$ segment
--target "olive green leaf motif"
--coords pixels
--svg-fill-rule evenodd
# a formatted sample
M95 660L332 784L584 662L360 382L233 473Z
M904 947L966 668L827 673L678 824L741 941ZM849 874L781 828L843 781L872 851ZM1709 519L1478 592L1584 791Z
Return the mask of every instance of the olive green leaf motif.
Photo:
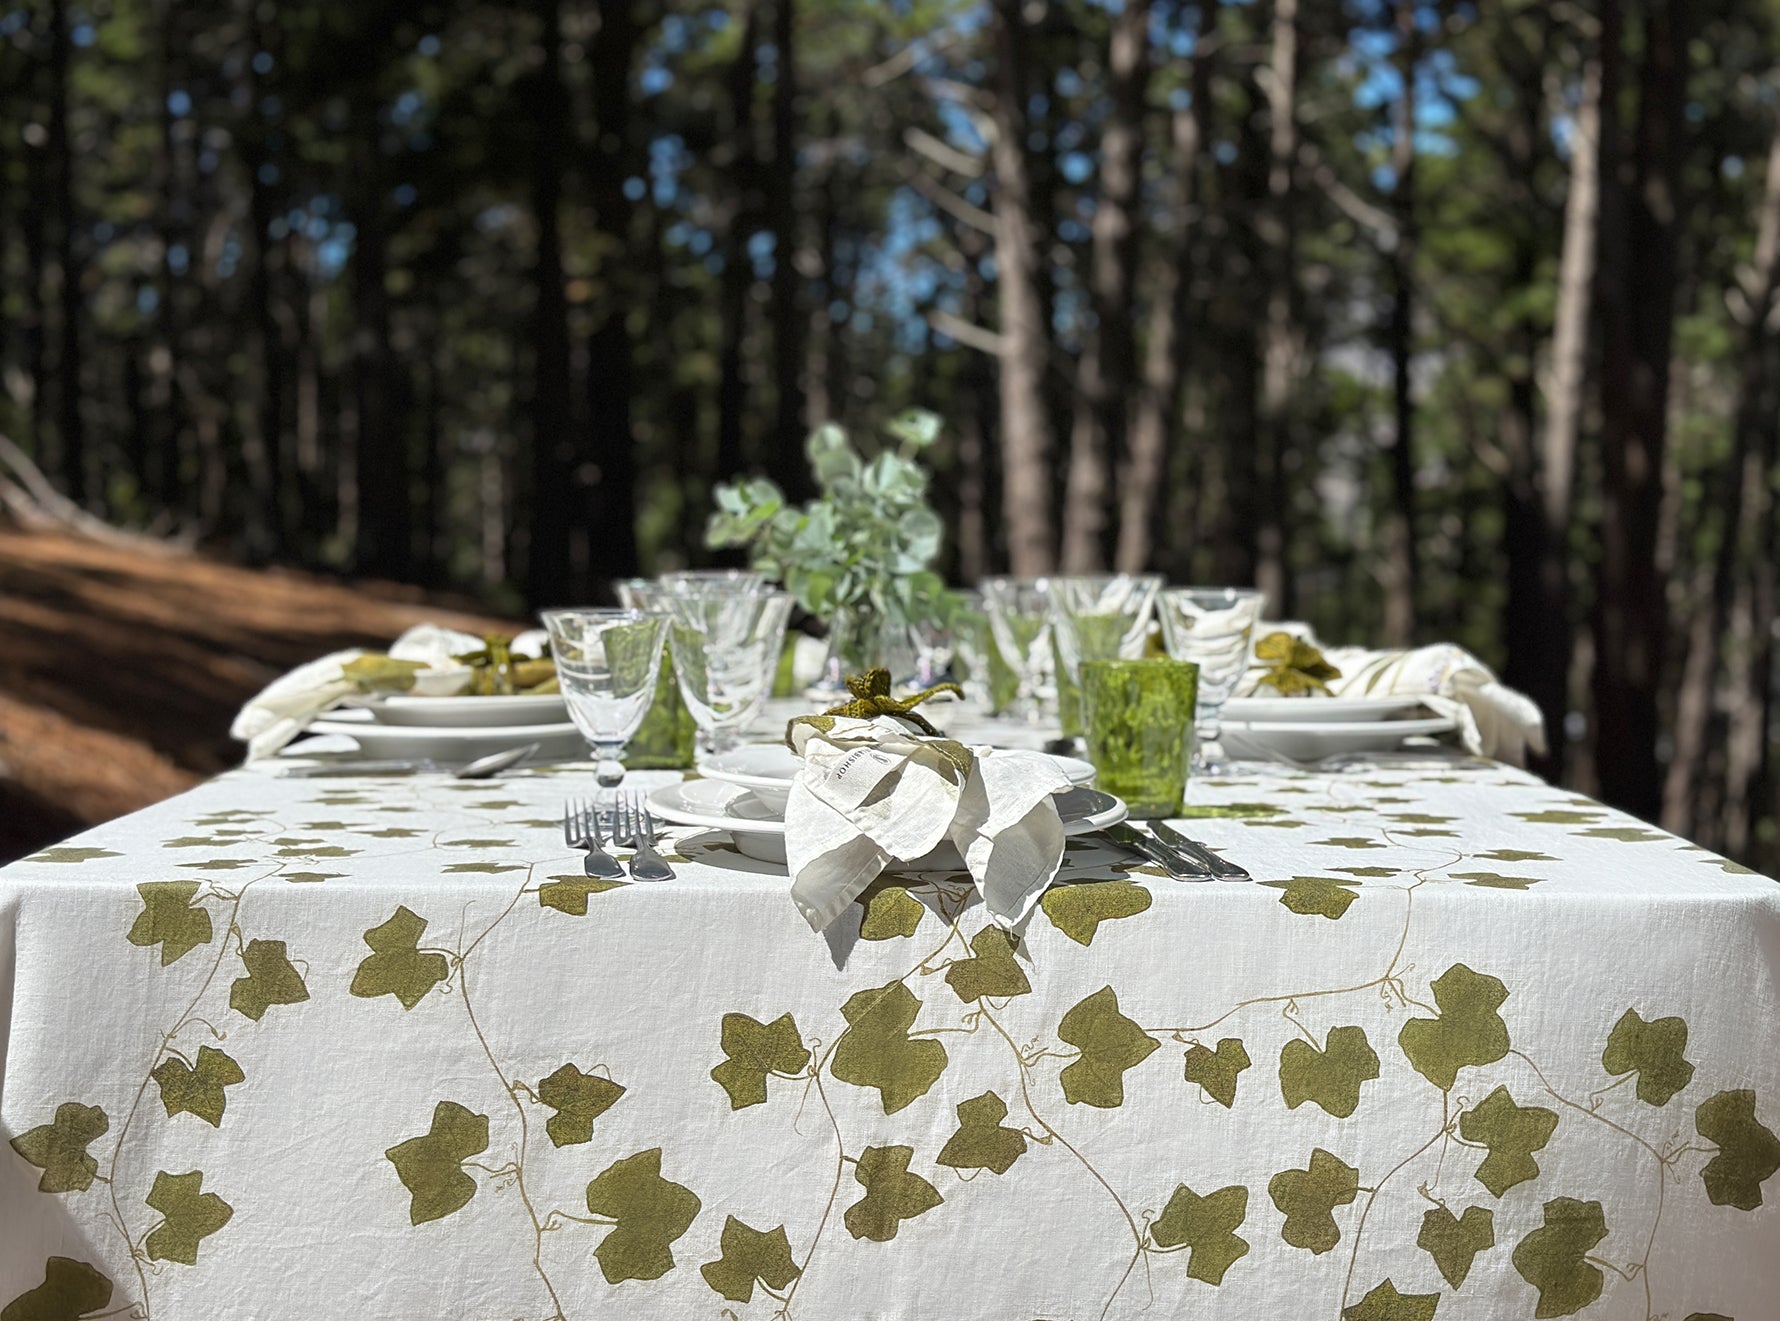
M863 909L860 934L862 939L876 941L913 936L926 912L925 906L911 895L906 887L879 881L874 883L855 900Z
M1382 878L1400 875L1402 869L1398 868L1382 866L1348 866L1330 869L1352 876L1370 878Z
M1146 887L1130 881L1087 883L1056 885L1045 891L1040 902L1046 917L1056 929L1078 944L1090 946L1101 922L1134 916L1147 910L1154 899Z
M127 935L128 942L143 947L161 945L161 966L170 965L198 946L210 942L214 933L208 910L190 903L201 885L196 881L140 882L136 887L145 905Z
M1544 852L1504 848L1481 853L1476 855L1480 859L1513 863L1533 861L1553 862L1560 860Z
M109 1130L109 1119L102 1108L66 1101L58 1106L52 1122L29 1130L11 1141L10 1145L25 1161L44 1171L38 1182L39 1191L54 1194L86 1190L91 1186L98 1169L98 1160L88 1154L86 1147Z
M1696 1067L1683 1057L1689 1031L1684 1020L1678 1017L1668 1017L1645 1022L1635 1009L1628 1009L1613 1028L1602 1056L1603 1067L1611 1075L1620 1076L1637 1071L1636 1094L1641 1101L1656 1107L1664 1106L1674 1095L1689 1085Z
M1464 1283L1477 1253L1495 1247L1493 1212L1487 1208L1475 1206L1466 1208L1462 1216L1456 1218L1447 1207L1441 1206L1426 1212L1416 1243L1432 1257L1449 1285L1456 1290Z
M1383 842L1370 838L1354 836L1335 837L1313 842L1317 845L1339 847L1350 849L1381 849L1387 847Z
M1439 1293L1404 1295L1398 1291L1393 1281L1388 1278L1371 1290L1357 1303L1344 1308L1341 1313L1342 1321L1433 1321L1439 1300Z
M181 1058L170 1055L150 1072L159 1086L163 1105L169 1118L183 1112L192 1114L219 1128L226 1106L225 1088L245 1081L245 1075L235 1060L224 1051L203 1045L198 1051L196 1068L189 1067Z
M1503 1058L1511 1047L1507 1026L1497 1011L1509 995L1503 983L1495 977L1478 973L1461 963L1452 965L1431 985L1440 1016L1435 1019L1414 1018L1406 1022L1398 1035L1399 1044L1415 1069L1444 1092L1452 1089L1460 1067L1487 1065Z
M542 1104L558 1112L546 1121L546 1132L556 1147L585 1143L591 1140L593 1122L616 1102L626 1091L625 1087L601 1076L584 1074L573 1063L567 1063L538 1084L537 1095Z
M237 979L231 985L230 1006L250 1019L257 1022L271 1005L289 1005L309 1000L309 994L305 982L288 958L286 941L257 939L247 943L240 956L248 975Z
M836 1044L830 1070L837 1079L859 1086L878 1088L885 1114L895 1113L928 1092L949 1062L944 1046L933 1040L911 1040L909 1033L922 1004L901 981L892 981L885 986L853 994L841 1010L849 1025Z
M1241 1185L1223 1188L1201 1197L1183 1183L1177 1187L1160 1217L1151 1225L1151 1238L1160 1248L1190 1247L1187 1275L1218 1287L1229 1267L1251 1250L1249 1243L1234 1232L1245 1220L1249 1191Z
M769 1024L763 1024L745 1014L728 1012L722 1019L721 1042L726 1058L710 1071L710 1076L729 1094L732 1111L763 1103L767 1100L766 1078L770 1074L794 1076L802 1072L809 1062L810 1053L803 1043L791 1014L787 1013Z
M676 1264L669 1246L685 1233L699 1213L702 1201L689 1189L666 1179L660 1173L662 1150L654 1147L614 1163L587 1185L586 1202L590 1215L610 1218L618 1222L594 1251L607 1284L618 1284L630 1279L651 1280L659 1278Z
M363 998L374 998L386 994L393 995L410 1011L438 983L448 976L448 962L442 953L417 951L417 942L428 926L427 921L401 905L388 921L365 932L363 938L374 952L360 963L350 987L350 994Z
M1306 1101L1313 1101L1335 1118L1349 1118L1357 1107L1362 1083L1379 1077L1379 1060L1360 1026L1344 1026L1330 1029L1323 1049L1296 1037L1282 1048L1279 1069L1280 1087L1288 1109L1295 1109Z
M167 1260L196 1266L200 1241L217 1232L229 1222L235 1211L221 1196L202 1191L204 1175L200 1170L177 1176L160 1170L146 1199L147 1206L163 1214L164 1220L146 1236L144 1245L151 1260Z
M429 1132L388 1148L384 1153L411 1194L410 1219L415 1226L448 1216L470 1202L477 1190L475 1179L461 1168L465 1160L486 1150L489 1144L489 1119L454 1102L442 1101L436 1105Z
M1358 1189L1358 1171L1324 1149L1315 1148L1307 1169L1295 1169L1278 1173L1269 1181L1269 1195L1274 1204L1286 1217L1280 1236L1290 1245L1306 1249L1317 1255L1327 1252L1337 1244L1341 1236L1332 1214L1334 1207L1354 1202Z
M1705 1313L1695 1312L1688 1315L1683 1321L1734 1321L1729 1317L1715 1313ZM4 1317L0 1317L0 1321L4 1321Z
M538 888L539 906L554 909L567 915L579 917L587 914L589 896L620 888L629 883L614 879L567 875L551 877Z
M1751 1211L1763 1205L1762 1184L1780 1168L1780 1140L1755 1117L1756 1093L1748 1089L1721 1092L1701 1103L1696 1109L1695 1126L1700 1135L1718 1146L1719 1151L1700 1172L1711 1203Z
M1600 1202L1583 1202L1569 1198L1560 1198L1544 1203L1542 1227L1532 1230L1515 1248L1511 1258L1516 1271L1539 1291L1535 1318L1570 1316L1595 1301L1602 1292L1604 1273L1585 1259L1585 1255L1608 1234Z
M865 1196L848 1208L843 1217L844 1224L853 1237L885 1242L897 1237L901 1221L915 1217L942 1204L943 1199L936 1189L924 1179L907 1171L914 1150L909 1146L866 1147L854 1167L854 1179L867 1190Z
M1459 1131L1463 1140L1488 1146L1489 1152L1477 1169L1474 1177L1499 1199L1508 1189L1539 1176L1539 1167L1531 1155L1546 1146L1559 1122L1556 1112L1539 1106L1517 1106L1505 1086L1499 1086L1479 1104L1459 1117Z
M122 856L116 852L101 848L82 846L58 846L45 849L26 857L24 861L35 863L59 863L63 864L78 863L104 858Z
M1066 1101L1102 1108L1116 1108L1124 1102L1123 1074L1147 1058L1160 1044L1119 1011L1116 995L1108 985L1077 1003L1064 1016L1057 1031L1061 1040L1080 1049L1080 1057L1062 1069L1060 1080Z
M1199 1084L1209 1096L1227 1108L1233 1107L1240 1072L1250 1067L1251 1061L1242 1042L1235 1038L1226 1038L1219 1041L1215 1051L1199 1043L1190 1047L1185 1056L1185 1081Z
M1308 876L1295 876L1289 881L1275 881L1263 882L1264 886L1284 890L1279 902L1292 912L1303 915L1318 915L1332 920L1339 919L1357 897L1351 887L1358 885L1356 880Z
M728 1216L720 1238L721 1258L701 1266L700 1272L710 1287L723 1297L739 1303L751 1302L756 1280L773 1290L781 1290L802 1273L793 1261L785 1228L781 1225L770 1231L755 1230L733 1216Z
M973 936L970 943L973 958L953 962L947 969L945 979L961 1000L968 1003L985 997L1005 998L1026 994L1031 988L1027 975L1016 959L1014 938L997 925L987 924Z
M1449 873L1453 879L1461 880L1472 886L1519 891L1525 891L1535 884L1539 883L1539 878L1506 875L1494 872Z
M113 1283L89 1263L52 1255L45 1263L44 1283L16 1297L0 1311L0 1321L73 1321L104 1309L112 1298Z
M1026 1139L1023 1133L1002 1124L1008 1112L1005 1102L992 1089L963 1102L955 1108L960 1127L945 1144L936 1162L959 1170L987 1169L998 1175L1005 1173L1026 1150Z

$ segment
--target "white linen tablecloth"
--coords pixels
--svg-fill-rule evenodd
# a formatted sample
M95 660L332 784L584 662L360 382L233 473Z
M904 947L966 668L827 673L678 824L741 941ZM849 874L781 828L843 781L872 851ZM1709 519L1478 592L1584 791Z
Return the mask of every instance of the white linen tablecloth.
M1487 1321L1577 1314L1600 1321L1774 1317L1779 1296L1780 888L1692 845L1498 764L1457 758L1317 777L1283 769L1192 787L1186 829L1248 866L1257 883L1173 883L1108 848L1076 841L1016 951L955 873L902 876L874 885L835 941L812 936L774 869L741 856L721 833L679 832L670 884L589 882L559 833L561 798L592 789L584 766L463 784L445 779L291 779L241 770L0 871L0 1317L24 1321L106 1314L163 1321L754 1318L849 1321L1191 1317L1212 1321Z

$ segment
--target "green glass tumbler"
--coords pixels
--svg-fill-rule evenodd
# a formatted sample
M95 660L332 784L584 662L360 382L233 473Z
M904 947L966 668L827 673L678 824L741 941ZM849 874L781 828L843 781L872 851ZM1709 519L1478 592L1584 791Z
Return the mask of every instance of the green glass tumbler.
M1176 816L1181 810L1190 762L1199 673L1196 663L1156 659L1084 660L1081 665L1081 699L1089 759L1096 768L1098 788L1123 798L1135 818Z
M671 656L664 649L653 700L641 726L629 742L622 760L627 769L687 769L693 766L696 747L696 723L681 695Z

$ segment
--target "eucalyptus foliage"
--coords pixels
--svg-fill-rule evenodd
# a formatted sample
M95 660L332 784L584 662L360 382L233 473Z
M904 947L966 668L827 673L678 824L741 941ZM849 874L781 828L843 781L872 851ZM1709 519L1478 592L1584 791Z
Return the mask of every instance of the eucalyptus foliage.
M806 453L821 494L800 507L789 505L778 485L764 477L718 486L705 540L710 548L749 546L754 568L780 580L803 608L825 619L847 610L871 610L891 623L922 623L944 610L943 581L931 569L941 550L943 526L928 500L929 474L916 458L939 438L942 421L933 413L912 409L891 420L886 429L894 443L867 460L854 446L844 429L830 422L814 430L806 442Z

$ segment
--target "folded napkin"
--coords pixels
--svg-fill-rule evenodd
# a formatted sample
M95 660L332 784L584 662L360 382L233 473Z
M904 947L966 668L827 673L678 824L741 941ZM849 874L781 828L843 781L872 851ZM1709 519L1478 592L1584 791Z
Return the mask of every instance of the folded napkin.
M397 690L432 696L448 696L460 692L469 681L471 670L453 657L482 650L486 643L480 637L425 623L409 629L390 645L386 655L396 665L377 665L377 655L357 648L338 651L303 665L271 683L244 706L231 725L231 737L248 744L247 760L273 755L303 731L312 719L352 698L374 691ZM541 657L547 636L542 630L531 630L514 638L510 650L516 655Z
M1543 718L1537 705L1527 696L1502 684L1492 670L1465 649L1446 643L1407 650L1374 650L1356 647L1323 648L1321 657L1341 673L1325 681L1330 695L1338 697L1415 696L1435 712L1453 719L1467 748L1475 754L1524 766L1528 750L1544 755L1547 747ZM1273 667L1254 662L1236 692L1242 697L1275 695L1275 689L1260 682ZM1256 628L1256 643L1272 631L1282 631L1318 646L1310 626L1298 622L1268 623ZM1298 700L1317 701L1316 695Z
M992 919L1009 929L1019 927L1057 872L1063 854L1064 831L1051 795L1071 787L1053 758L1033 752L972 750L957 741L923 734L892 715L869 719L824 715L792 724L789 738L804 764L794 781L786 812L786 845L793 900L814 931L825 930L890 863L918 860L948 839L957 847Z

